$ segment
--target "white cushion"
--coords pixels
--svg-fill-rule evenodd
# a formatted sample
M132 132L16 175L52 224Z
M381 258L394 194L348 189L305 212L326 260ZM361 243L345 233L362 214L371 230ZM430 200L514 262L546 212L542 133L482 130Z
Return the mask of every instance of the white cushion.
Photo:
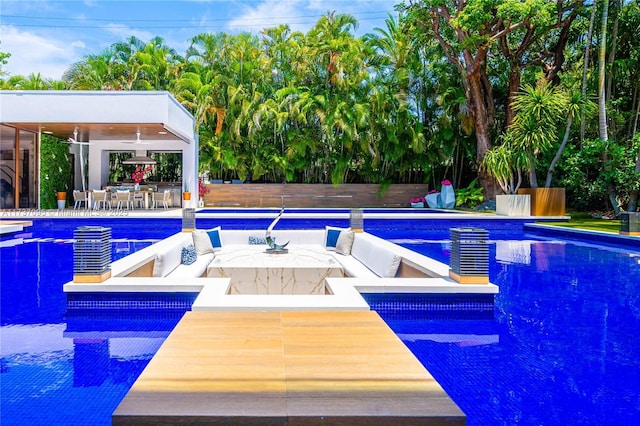
M372 243L358 235L359 236L354 236L354 240L351 251L351 255L362 263L366 264L369 254Z
M187 278L200 277L204 275L206 271L207 267L214 257L214 253L209 253L204 255L198 256L197 260L193 263L189 265L181 264L176 267L169 275L172 278Z
M389 278L394 277L397 271L401 260L401 256L395 254L387 249L374 244L373 243L366 266L368 267L379 276L382 277Z
M352 256L347 256L338 254L334 254L334 258L341 264L345 273L345 276L351 277L364 278L376 278L379 276L369 269L362 263L358 260Z
M368 239L355 235L351 255L361 262L378 276L388 278L395 277L401 261L402 257Z
M182 245L172 245L163 247L156 252L156 258L154 264L152 276L155 277L164 277L173 271L177 266L181 264Z
M335 249L337 253L345 255L350 255L354 239L354 232L342 230L344 231L341 231L337 241Z

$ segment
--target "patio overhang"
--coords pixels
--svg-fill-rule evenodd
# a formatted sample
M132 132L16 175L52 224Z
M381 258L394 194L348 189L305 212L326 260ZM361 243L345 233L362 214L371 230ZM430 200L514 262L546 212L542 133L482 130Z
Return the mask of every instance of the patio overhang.
M190 144L195 142L195 119L167 91L0 91L1 123L29 131L51 134L67 139L74 136L76 130L78 141L135 141L138 131L142 140L153 141L154 148L160 148L163 141L173 141L178 140Z
M9 150L14 149L13 137L5 130L13 128L38 134L50 134L71 142L69 150L75 154L75 187L99 188L109 183L108 157L110 152L131 152L133 156L146 157L152 152L176 152L182 154L182 171L181 182L171 182L172 186L195 188L197 183L198 165L198 139L193 116L167 91L0 91L0 123L2 127L2 148ZM81 179L82 160L88 163L88 175ZM185 206L198 202L196 197Z

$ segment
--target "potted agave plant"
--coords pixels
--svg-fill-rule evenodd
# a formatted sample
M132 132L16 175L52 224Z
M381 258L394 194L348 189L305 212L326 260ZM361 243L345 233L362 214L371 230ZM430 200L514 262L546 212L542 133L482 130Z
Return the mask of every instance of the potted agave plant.
M188 185L186 182L184 185L183 196L183 200L185 201L189 201L191 198L191 194L189 190Z

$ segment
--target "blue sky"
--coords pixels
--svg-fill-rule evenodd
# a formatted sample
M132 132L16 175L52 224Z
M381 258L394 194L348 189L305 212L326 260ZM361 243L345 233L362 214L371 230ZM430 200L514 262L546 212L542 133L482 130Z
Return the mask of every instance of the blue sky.
M60 79L66 68L86 55L99 53L110 45L133 35L146 42L156 35L162 37L168 45L182 54L188 46L190 38L197 34L207 32L219 32L236 33L246 31L257 33L266 27L287 23L295 30L306 32L315 24L320 16L330 11L352 14L359 22L358 36L370 32L376 27L384 28L386 19L389 13L396 15L392 7L400 0L350 0L346 1L296 0L142 0L134 1L112 0L1 0L0 5L0 51L8 52L12 55L3 69L13 75L26 75L39 72L43 78Z

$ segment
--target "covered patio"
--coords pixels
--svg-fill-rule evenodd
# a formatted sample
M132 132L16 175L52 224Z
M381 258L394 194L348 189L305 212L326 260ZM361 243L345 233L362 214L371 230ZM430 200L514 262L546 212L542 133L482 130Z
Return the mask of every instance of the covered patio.
M65 139L73 158L73 189L82 190L101 189L115 183L110 181L109 161L111 153L129 153L134 158L131 164L153 164L149 156L153 153L176 153L181 156L182 172L180 179L167 182L153 182L157 189L167 189L172 192L173 206L180 207L182 188L191 188L192 200L183 202L182 207L193 207L197 206L198 144L194 118L169 92L161 91L0 91L0 146L1 150L0 163L2 186L2 208L40 208L39 181L47 177L40 176L40 143L42 134L49 134Z

